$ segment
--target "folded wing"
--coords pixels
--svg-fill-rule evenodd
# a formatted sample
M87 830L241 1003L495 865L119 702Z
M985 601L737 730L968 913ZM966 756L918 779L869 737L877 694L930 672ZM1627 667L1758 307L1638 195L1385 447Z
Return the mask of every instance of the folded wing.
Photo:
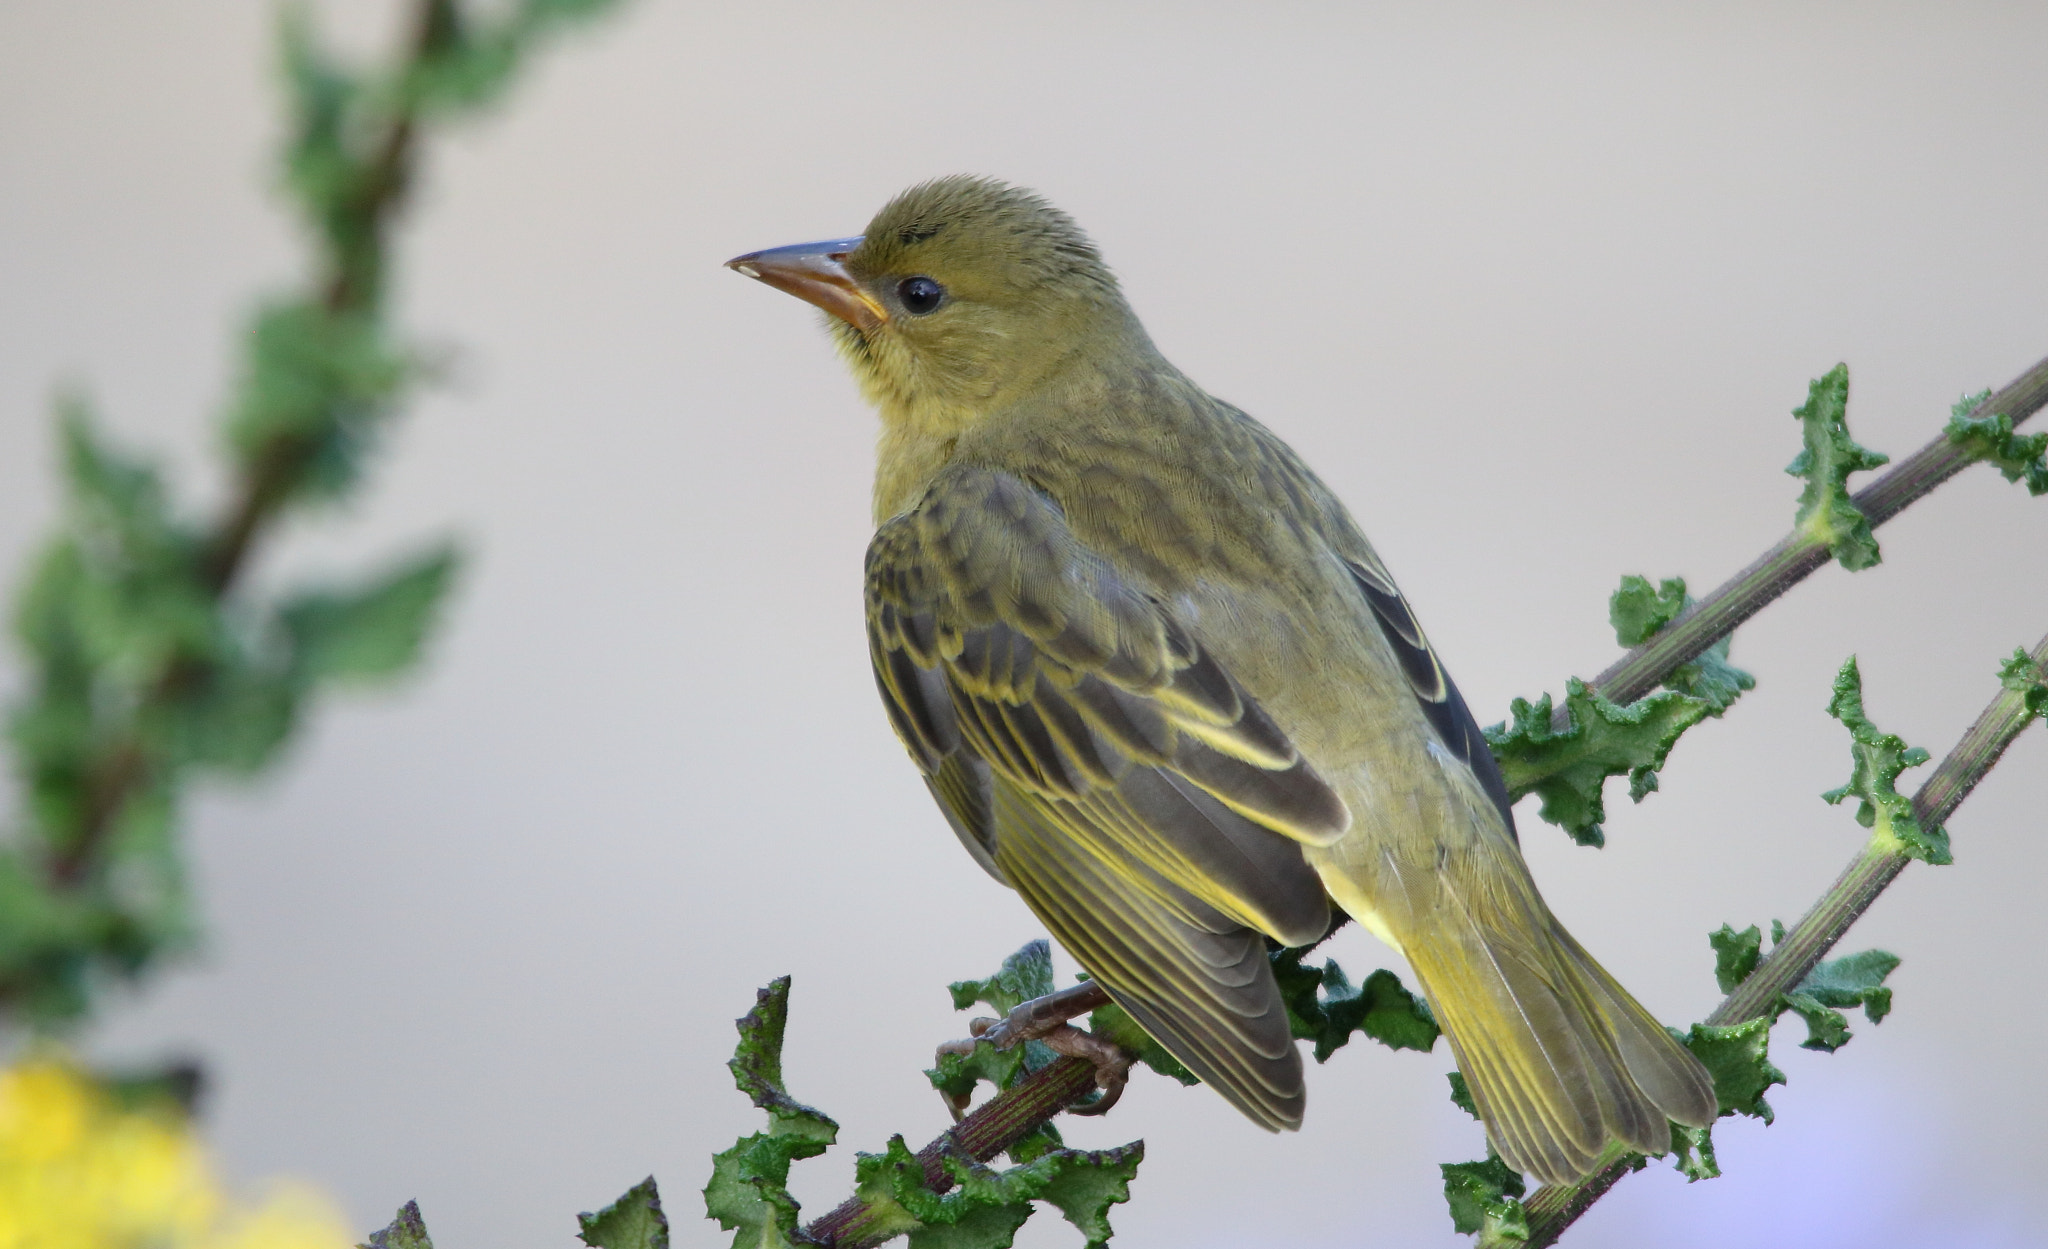
M1274 1129L1299 1124L1302 1100L1300 1065L1265 955L1264 934L1293 945L1319 938L1329 922L1326 895L1300 849L1337 840L1349 826L1350 812L1287 737L1168 608L1076 541L1055 504L1021 480L1002 473L960 469L942 475L918 508L883 525L868 551L866 595L871 659L889 716L964 845L992 874L1017 888L1058 939L1152 1035L1256 1121Z

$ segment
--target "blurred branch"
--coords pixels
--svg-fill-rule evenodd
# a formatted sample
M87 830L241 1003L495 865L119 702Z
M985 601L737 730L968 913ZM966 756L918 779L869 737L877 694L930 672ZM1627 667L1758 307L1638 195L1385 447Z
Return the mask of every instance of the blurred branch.
M8 724L25 797L23 826L0 844L0 1016L50 1023L86 1013L94 968L138 974L166 944L189 936L175 826L182 780L196 770L255 773L276 758L316 687L395 674L414 661L455 565L446 547L401 561L354 586L308 588L274 600L237 590L248 566L282 517L356 491L377 438L420 377L414 354L393 333L385 305L395 230L428 124L474 113L499 97L526 53L550 30L608 8L613 0L511 0L478 20L454 0L420 0L411 7L404 48L385 65L358 70L338 64L319 47L299 10L287 11L281 38L290 112L283 181L315 240L314 272L300 292L265 301L247 327L239 378L222 422L230 464L228 502L211 526L189 526L177 517L157 468L104 446L81 402L61 404L67 512L17 599L17 630L29 660L30 684Z
M226 599L260 535L296 493L319 442L310 433L294 430L275 433L244 461L227 511L200 545L199 582L215 601ZM143 787L155 762L141 732L132 728L109 743L90 776L87 798L76 826L58 840L50 874L59 885L76 886L101 857L108 835L130 798ZM388 244L387 232L405 196L414 143L415 109L402 105L382 122L358 192L345 209L370 241L364 250L379 257ZM363 278L366 266L333 253L320 305L329 316L343 318L374 312L378 285ZM207 676L204 661L187 653L170 656L133 717L140 721ZM421 0L413 20L413 33L403 64L408 73L433 54L448 0Z

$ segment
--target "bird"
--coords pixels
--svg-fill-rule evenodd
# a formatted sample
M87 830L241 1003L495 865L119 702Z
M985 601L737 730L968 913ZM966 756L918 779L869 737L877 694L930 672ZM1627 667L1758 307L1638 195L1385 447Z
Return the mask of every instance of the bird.
M1517 1171L1560 1185L1590 1173L1610 1141L1647 1154L1669 1150L1672 1123L1704 1128L1719 1108L1705 1068L1571 936L1547 907L1520 852L1509 793L1481 732L1382 560L1338 498L1273 431L1193 382L1154 346L1097 247L1069 216L1032 191L986 177L959 174L917 184L885 204L860 236L746 253L728 267L816 305L880 424L863 597L872 668L890 721L960 843L990 876L1015 890L1065 949L1149 1035L1254 1123L1273 1131L1299 1128L1306 1100L1303 1070L1267 950L1321 939L1338 908L1406 957L1461 1069L1494 1153Z

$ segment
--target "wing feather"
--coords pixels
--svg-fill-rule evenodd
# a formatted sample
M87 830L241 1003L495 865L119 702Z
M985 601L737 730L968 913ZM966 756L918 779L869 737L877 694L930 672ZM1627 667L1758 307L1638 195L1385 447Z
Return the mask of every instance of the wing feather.
M992 875L1016 887L1062 943L1148 1031L1255 1120L1273 1129L1298 1125L1303 1101L1300 1063L1265 953L1265 935L1300 944L1326 931L1329 902L1301 847L1333 841L1349 827L1350 811L1267 714L1170 609L1075 542L1057 507L1017 478L964 468L943 475L919 507L883 525L868 552L867 615L876 681L894 724L962 842Z
M1344 562L1394 651L1420 707L1444 744L1470 768L1500 813L1511 838L1516 838L1511 799L1497 764L1467 704L1434 653L1406 601L1380 561L1367 547Z

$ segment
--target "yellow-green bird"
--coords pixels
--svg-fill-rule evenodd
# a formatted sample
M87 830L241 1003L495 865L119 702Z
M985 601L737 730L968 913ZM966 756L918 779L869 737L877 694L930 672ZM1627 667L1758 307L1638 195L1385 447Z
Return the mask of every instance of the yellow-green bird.
M840 349L882 419L865 595L872 664L891 720L961 842L988 873L1016 890L1062 944L1152 1037L1255 1122L1274 1130L1299 1126L1305 1101L1302 1068L1266 953L1266 937L1297 946L1324 935L1332 901L1409 959L1503 1160L1550 1183L1583 1176L1610 1140L1647 1153L1669 1148L1668 1120L1704 1127L1718 1110L1709 1075L1562 927L1545 905L1519 852L1507 792L1477 726L1375 551L1334 495L1274 433L1194 383L1156 350L1091 241L1070 218L1030 191L963 175L914 186L883 208L860 237L751 253L730 266L826 309Z

